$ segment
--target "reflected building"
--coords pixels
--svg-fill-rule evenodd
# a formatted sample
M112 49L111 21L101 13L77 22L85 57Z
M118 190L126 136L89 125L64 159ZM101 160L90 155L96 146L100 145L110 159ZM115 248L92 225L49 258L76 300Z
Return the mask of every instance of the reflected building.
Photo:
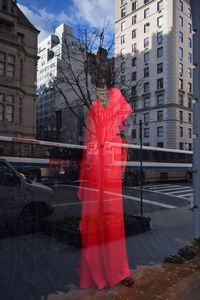
M132 143L136 144L140 144L139 129L139 123L142 119L142 133L143 145L157 147L162 147L188 150L192 150L192 72L193 68L192 59L192 24L190 2L187 0L140 0L136 1L122 0L115 0L115 6L116 14L115 18L116 34L115 38L116 44L116 48L117 66L120 70L120 76L119 85L125 90L128 88L130 92L130 101L135 112L129 119L129 128L128 132Z
M16 1L8 0L0 0L0 135L9 136L29 138L35 137L36 131L36 77L37 55L37 37L39 32L30 22L18 7Z

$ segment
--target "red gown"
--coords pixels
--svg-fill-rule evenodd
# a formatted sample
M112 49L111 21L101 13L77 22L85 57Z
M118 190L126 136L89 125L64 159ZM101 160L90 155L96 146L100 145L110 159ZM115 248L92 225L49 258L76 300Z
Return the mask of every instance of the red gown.
M128 264L125 239L123 211L121 174L124 167L119 163L124 159L121 146L122 140L119 133L123 126L123 122L129 114L134 112L124 98L119 90L113 87L109 91L110 100L106 108L102 105L100 98L93 102L88 112L86 124L87 124L84 143L87 147L83 154L83 158L81 166L80 183L78 194L79 199L82 201L82 212L80 224L80 229L82 241L80 275L80 288L96 287L102 289L106 286L113 287L131 274ZM114 146L112 143L120 143Z

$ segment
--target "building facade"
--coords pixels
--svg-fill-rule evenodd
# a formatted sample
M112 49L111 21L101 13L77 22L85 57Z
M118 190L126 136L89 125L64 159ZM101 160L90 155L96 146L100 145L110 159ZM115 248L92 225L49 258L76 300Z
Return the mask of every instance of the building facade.
M80 42L72 33L72 28L65 24L63 24L56 28L55 33L49 36L39 44L38 51L39 60L38 62L37 85L37 92L38 96L37 101L37 137L41 139L78 144L82 142L83 130L80 120L83 115L83 106L80 102L80 91L77 87L78 84L76 80L79 73L83 71L84 66L83 59L83 54L84 48ZM72 75L74 72L74 79Z
M39 32L29 21L18 7L14 0L0 0L0 135L9 136L30 138L35 137L36 131L36 78L37 56L37 37Z
M118 57L117 62L120 73L120 83L124 90L128 88L131 92L130 101L135 112L129 119L129 127L128 132L131 142L135 144L140 144L139 129L139 123L142 119L142 137L143 145L176 149L192 150L192 72L193 68L192 59L192 24L190 2L185 0L140 0L136 1L124 0L115 0L115 7L116 14L115 21L116 37L115 35L116 47L115 57Z

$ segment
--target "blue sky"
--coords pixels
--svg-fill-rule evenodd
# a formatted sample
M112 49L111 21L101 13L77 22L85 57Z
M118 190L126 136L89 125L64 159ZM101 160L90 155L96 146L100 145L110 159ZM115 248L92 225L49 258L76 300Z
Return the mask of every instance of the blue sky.
M35 27L41 31L39 37L39 41L43 40L47 36L52 33L56 27L63 23L67 24L73 27L76 36L76 28L81 25L87 25L93 27L97 27L102 28L106 24L111 23L111 30L114 30L114 0L18 0L18 5Z

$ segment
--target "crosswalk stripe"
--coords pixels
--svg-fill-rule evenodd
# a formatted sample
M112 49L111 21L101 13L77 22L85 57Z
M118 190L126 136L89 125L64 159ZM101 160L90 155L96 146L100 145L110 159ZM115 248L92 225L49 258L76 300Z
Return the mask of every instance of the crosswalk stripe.
M172 186L162 187L158 188L160 187L154 188L149 188L149 190L162 190L176 188L180 187L180 185L176 185L178 186L174 185Z
M184 190L175 191L177 190L170 192L167 193L169 194L177 194L187 192L193 192L193 190L191 189L182 189Z
M172 187L174 188L169 188L165 189L161 188L163 189L159 189L155 190L159 192L160 190L162 192L176 190L185 190L185 188L181 187ZM190 189L189 187L188 189Z

